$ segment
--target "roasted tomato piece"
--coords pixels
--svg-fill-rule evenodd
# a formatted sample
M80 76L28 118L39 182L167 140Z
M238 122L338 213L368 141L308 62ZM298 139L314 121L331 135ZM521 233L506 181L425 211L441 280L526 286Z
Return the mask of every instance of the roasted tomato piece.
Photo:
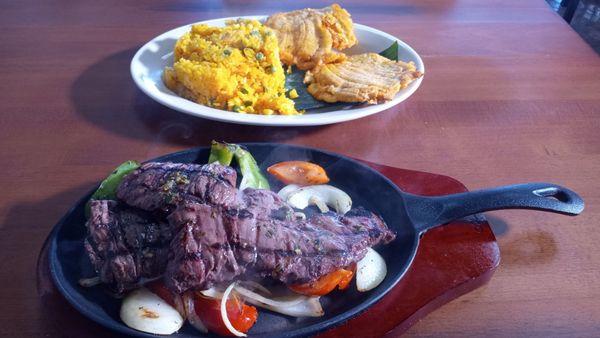
M222 319L220 309L221 300L197 295L194 299L194 307L196 313L208 330L217 334L225 336L234 336L226 327ZM246 333L256 322L258 315L258 311L254 306L248 305L233 297L227 300L226 306L228 318L234 328L241 332Z
M330 181L324 169L320 166L316 164L304 161L287 161L274 164L267 169L268 172L277 178L277 179L286 184L311 185L324 184Z
M313 296L322 296L327 294L334 290L337 286L341 290L346 289L353 277L354 273L351 269L339 269L321 277L315 281L303 284L292 285L288 287L295 292L306 295Z
M144 286L148 289L153 293L157 295L168 303L168 304L177 309L178 305L175 300L178 295L169 290L162 281L158 280L159 281L154 281L147 284Z

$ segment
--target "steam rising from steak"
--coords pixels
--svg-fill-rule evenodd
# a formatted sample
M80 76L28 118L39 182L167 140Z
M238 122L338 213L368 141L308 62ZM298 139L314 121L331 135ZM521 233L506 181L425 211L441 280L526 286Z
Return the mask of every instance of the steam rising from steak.
M235 187L236 173L232 168L214 164L205 165L162 163L148 163L126 177L118 188L117 195L120 201L93 201L86 242L86 249L103 282L113 283L120 292L139 282L140 277L157 277L163 274L167 286L178 293L191 289L205 289L217 284L228 282L243 274L257 274L290 284L312 281L339 268L347 266L363 258L368 247L393 240L395 236L386 226L381 218L363 209L354 209L343 215L333 213L317 214L305 220L293 219L294 210L273 191L248 188L240 192ZM166 218L169 224L153 220Z

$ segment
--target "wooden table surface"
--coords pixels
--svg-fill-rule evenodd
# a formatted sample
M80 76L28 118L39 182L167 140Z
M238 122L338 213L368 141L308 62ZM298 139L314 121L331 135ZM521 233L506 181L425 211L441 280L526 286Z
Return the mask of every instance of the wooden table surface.
M261 14L295 8L325 6L327 2L289 1L81 1L2 1L0 13L0 157L3 169L0 179L0 301L0 336L65 336L61 329L50 322L36 290L36 256L52 226L84 192L116 165L127 159L145 159L173 151L206 144L215 138L232 142L271 141L308 145L391 166L445 174L463 181L470 189L531 181L547 181L567 186L583 195L588 208L577 218L527 211L502 211L487 214L501 247L502 264L488 286L455 300L427 317L407 332L407 336L597 336L600 332L600 184L600 59L543 0L462 0L348 1L341 3L351 12L355 21L389 32L410 44L420 53L427 67L423 85L408 101L375 116L332 126L303 128L273 128L231 125L185 116L155 103L138 90L129 76L129 62L135 51L145 42L164 31L191 22L227 16Z

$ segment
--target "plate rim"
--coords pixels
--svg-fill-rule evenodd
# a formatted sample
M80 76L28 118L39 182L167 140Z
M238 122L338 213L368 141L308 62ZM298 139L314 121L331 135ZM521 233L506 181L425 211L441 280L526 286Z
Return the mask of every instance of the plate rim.
M117 321L120 325L107 321L100 317L95 312L80 304L71 293L69 293L59 278L59 273L64 280L62 269L57 256L58 248L58 232L64 227L66 219L76 210L78 206L90 198L99 185L100 181L92 189L74 203L53 227L49 235L50 241L48 260L50 273L53 283L61 295L81 314L98 324L114 331L132 336L143 337L160 337L162 336L135 330ZM294 335L283 335L287 337L301 337L317 334L345 324L350 320L364 312L383 299L402 279L406 274L413 262L419 247L420 237L416 229L410 256L401 271L388 287L370 296L367 301L353 310L346 311L324 321L296 329ZM275 147L283 145L311 151L315 151L347 160L379 176L400 195L406 194L390 179L379 171L356 159L334 152L318 148L300 145L271 142L246 142L239 145L246 146L271 146ZM160 161L167 157L196 152L209 148L208 146L200 146L169 153L141 162ZM265 334L269 337L273 337L273 334ZM200 335L194 335L191 337L203 337Z
M136 85L144 94L160 104L185 114L211 120L239 124L263 126L316 126L344 122L365 117L382 112L408 99L420 87L425 75L425 65L420 55L408 44L402 40L388 33L366 25L355 23L353 27L361 29L397 42L401 48L416 56L415 64L417 68L423 75L396 94L394 99L383 103L345 110L337 110L323 113L287 116L283 115L276 115L242 114L208 107L177 96L176 98L198 106L193 110L189 109L176 102L184 102L178 100L174 103L172 97L167 97L165 93L159 91L158 95L150 90L143 82L142 77L137 74L136 68L142 53L149 49L152 44L161 39L174 33L174 31L186 29L196 24L216 24L227 20L244 19L262 20L268 17L264 15L252 15L250 16L235 16L205 20L184 25L166 31L148 41L137 50L130 62L130 74Z

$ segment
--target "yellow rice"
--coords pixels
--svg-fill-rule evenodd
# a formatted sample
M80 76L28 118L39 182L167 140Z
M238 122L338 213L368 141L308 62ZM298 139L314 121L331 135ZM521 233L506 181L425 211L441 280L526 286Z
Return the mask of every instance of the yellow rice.
M277 38L273 31L254 20L234 20L226 23L225 27L213 27L202 24L192 26L192 29L178 40L175 46L173 67L166 67L162 77L165 85L179 95L201 104L220 109L224 109L241 113L294 115L299 113L294 107L294 102L286 96L285 85L285 74L279 58L279 50Z

